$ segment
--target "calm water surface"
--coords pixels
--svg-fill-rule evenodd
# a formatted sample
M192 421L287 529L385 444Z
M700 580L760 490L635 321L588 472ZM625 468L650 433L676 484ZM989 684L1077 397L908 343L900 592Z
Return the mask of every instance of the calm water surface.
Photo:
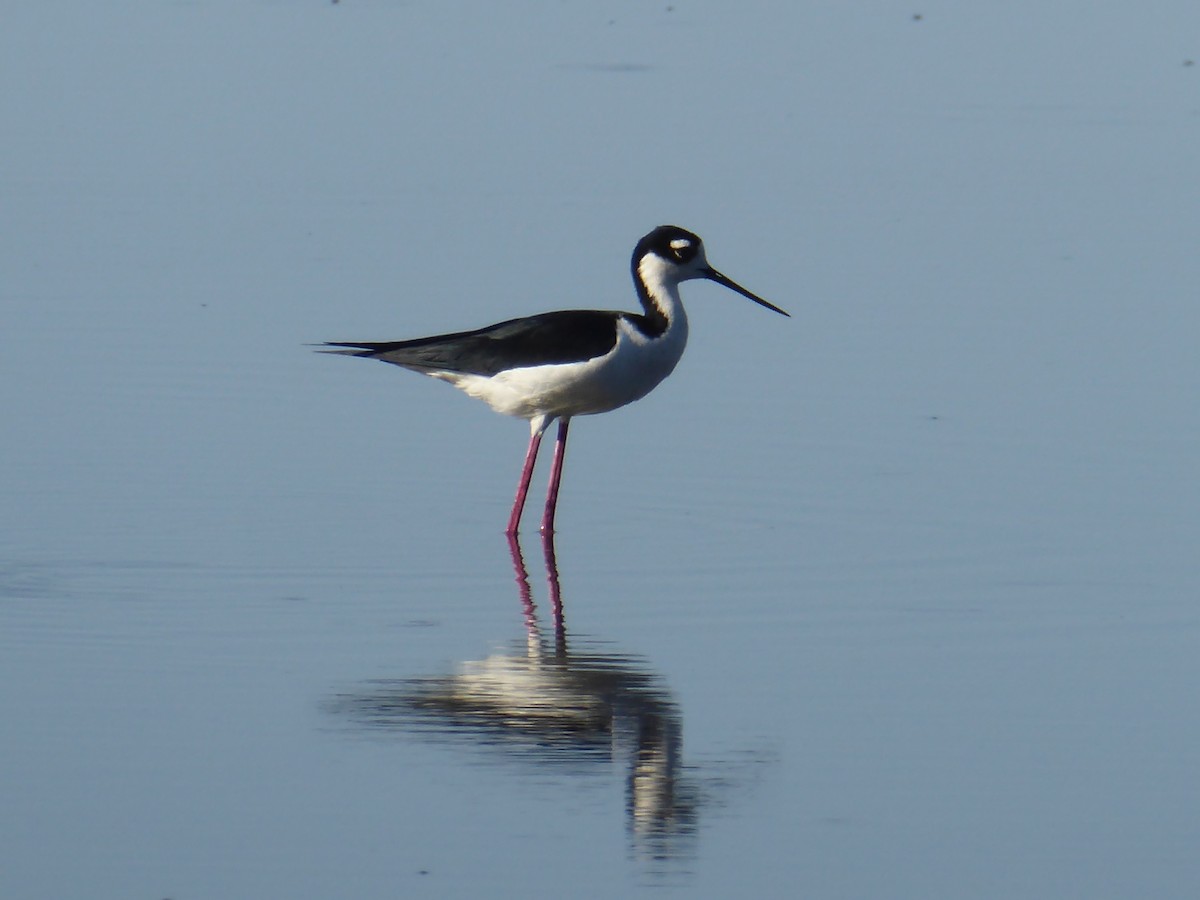
M840 11L708 4L594 9L227 1L103 8L73 3L14 7L0 38L8 129L0 168L4 441L0 443L0 894L6 898L523 896L1194 897L1200 889L1196 686L1200 679L1197 303L1200 105L1194 6L1164 2L1156 11L1020 4L986 12L870 4ZM629 307L628 254L639 234L666 220L700 232L718 268L794 314L787 322L708 285L686 285L693 340L675 376L635 407L574 424L553 548L530 530L515 549L501 536L527 432L448 388L388 367L314 355L304 344L327 339L389 339L471 327L559 306Z

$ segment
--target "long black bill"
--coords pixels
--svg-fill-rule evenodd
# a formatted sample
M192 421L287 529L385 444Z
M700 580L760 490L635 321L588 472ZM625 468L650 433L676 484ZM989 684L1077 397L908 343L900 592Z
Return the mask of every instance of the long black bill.
M782 315L790 317L789 313L749 291L718 271L710 267L704 273L706 278L731 290L764 307Z

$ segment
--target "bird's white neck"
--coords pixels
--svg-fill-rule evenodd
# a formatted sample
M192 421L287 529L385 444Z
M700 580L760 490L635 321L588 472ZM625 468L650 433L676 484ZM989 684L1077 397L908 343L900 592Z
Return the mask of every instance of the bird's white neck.
M648 254L639 260L635 272L635 281L638 295L649 319L659 321L664 330L679 318L686 321L679 291L679 280L675 275L676 269L656 254Z

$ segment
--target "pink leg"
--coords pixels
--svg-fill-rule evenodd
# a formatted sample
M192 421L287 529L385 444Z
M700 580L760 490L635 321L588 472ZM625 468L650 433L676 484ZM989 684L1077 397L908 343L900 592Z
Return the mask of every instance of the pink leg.
M535 464L543 431L537 430L532 434L506 532L510 536L517 533L523 509Z
M543 534L552 534L554 530L555 513L561 478L569 422L569 418L562 418L560 422L555 447L549 486L541 529Z

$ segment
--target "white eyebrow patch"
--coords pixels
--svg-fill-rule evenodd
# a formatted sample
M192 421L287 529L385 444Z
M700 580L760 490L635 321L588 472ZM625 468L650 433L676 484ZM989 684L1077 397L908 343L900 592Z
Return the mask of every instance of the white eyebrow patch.
M673 250L679 250L693 245L691 240L680 238L671 241L669 245Z

